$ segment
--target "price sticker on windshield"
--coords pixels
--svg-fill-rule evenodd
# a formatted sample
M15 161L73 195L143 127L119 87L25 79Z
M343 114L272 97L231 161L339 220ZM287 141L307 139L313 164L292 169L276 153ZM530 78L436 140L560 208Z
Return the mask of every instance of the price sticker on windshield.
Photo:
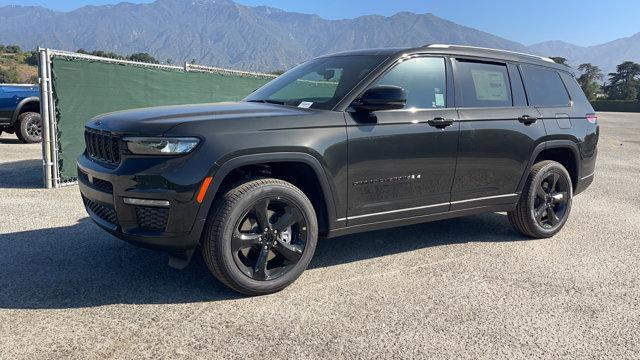
M310 102L305 101L301 102L298 106L300 108L308 109L309 108L313 105L313 102Z

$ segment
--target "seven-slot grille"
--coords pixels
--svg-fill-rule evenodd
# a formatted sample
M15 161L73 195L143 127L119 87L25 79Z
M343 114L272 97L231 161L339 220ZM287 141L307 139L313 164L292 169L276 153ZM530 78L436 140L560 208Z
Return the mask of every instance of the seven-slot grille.
M86 151L89 156L90 157L99 161L114 165L120 164L119 138L118 137L106 132L99 132L86 129L85 132L85 137Z

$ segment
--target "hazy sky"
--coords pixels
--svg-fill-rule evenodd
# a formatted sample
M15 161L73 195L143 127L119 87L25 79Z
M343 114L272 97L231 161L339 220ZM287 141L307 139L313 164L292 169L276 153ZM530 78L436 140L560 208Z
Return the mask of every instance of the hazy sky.
M593 45L628 36L640 32L640 0L566 0L562 1L540 0L529 1L519 0L334 0L237 0L236 2L250 6L266 5L292 11L317 14L329 19L351 18L371 14L392 15L401 11L408 11L420 13L431 13L459 24L475 28L528 45L547 40L561 40L580 45ZM118 4L119 0L0 0L0 6L12 4L29 5L39 5L58 10L68 11L86 5ZM129 0L134 3L151 2L153 0Z

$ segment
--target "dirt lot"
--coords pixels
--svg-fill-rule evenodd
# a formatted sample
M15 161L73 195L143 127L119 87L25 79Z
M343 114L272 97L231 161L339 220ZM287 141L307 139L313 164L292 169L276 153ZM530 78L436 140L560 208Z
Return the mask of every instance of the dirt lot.
M575 199L571 217L563 231L551 240L529 240L512 231L504 214L492 214L442 221L321 241L310 269L291 287L278 294L256 298L244 298L224 288L209 275L200 260L181 272L167 267L167 255L129 246L105 233L87 219L76 186L55 190L41 190L40 146L18 144L14 138L3 135L0 142L0 358L267 358L472 358L638 358L640 342L640 114L602 113L599 161L594 185Z

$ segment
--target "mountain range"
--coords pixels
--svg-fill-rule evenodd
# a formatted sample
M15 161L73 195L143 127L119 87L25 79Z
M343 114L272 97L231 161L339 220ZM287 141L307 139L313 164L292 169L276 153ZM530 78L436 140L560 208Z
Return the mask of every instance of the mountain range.
M254 7L241 5L229 0L158 0L148 4L120 3L116 5L86 6L70 12L61 12L34 6L0 6L0 43L17 44L27 49L39 46L72 51L82 48L89 50L99 49L124 54L147 51L160 59L172 59L174 64L195 59L198 63L229 68L263 71L286 69L303 61L323 54L362 48L418 46L430 43L444 43L481 46L567 58L572 66L586 61L598 65L606 72L613 71L616 64L626 60L640 61L640 33L630 37L591 47L581 47L559 41L552 41L528 46L475 29L463 26L430 14L403 12L389 17L374 15L342 20L329 20L313 15L289 12L266 6Z

